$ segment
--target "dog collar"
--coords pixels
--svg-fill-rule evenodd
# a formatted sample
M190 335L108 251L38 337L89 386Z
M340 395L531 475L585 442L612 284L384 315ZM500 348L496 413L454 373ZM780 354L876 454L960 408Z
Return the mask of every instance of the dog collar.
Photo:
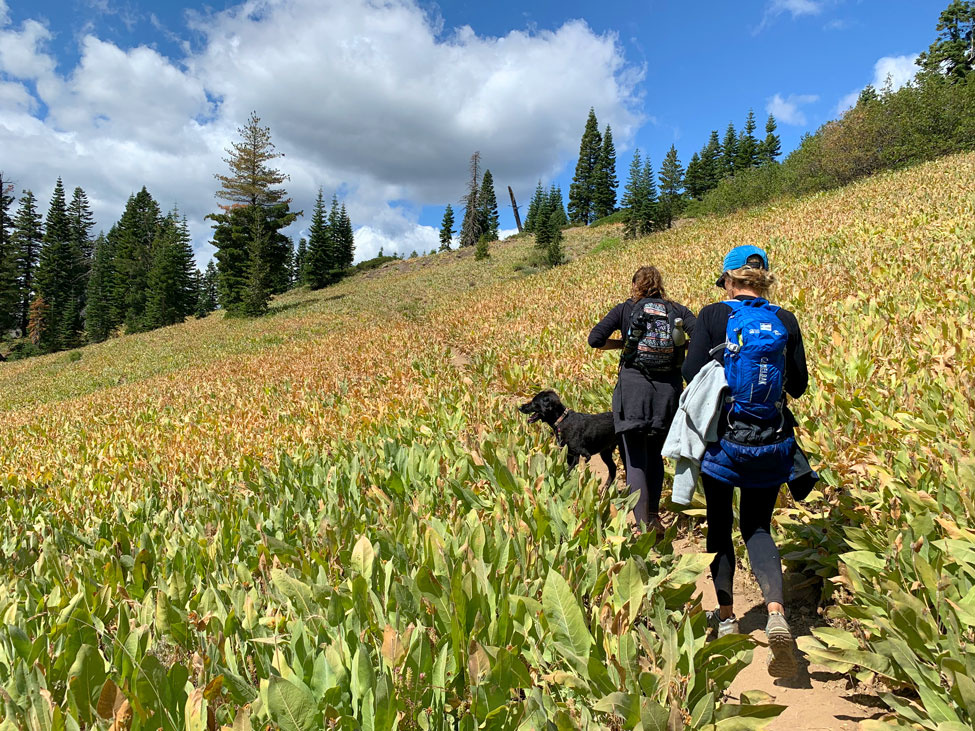
M553 425L553 428L558 432L561 422L569 415L570 411L569 409L565 409L562 415L557 419Z

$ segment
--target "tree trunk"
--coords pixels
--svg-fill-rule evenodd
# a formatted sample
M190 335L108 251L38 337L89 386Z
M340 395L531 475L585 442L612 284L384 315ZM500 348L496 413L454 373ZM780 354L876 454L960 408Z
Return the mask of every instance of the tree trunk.
M515 220L517 227L519 233L522 233L522 225L517 204L516 203L515 197L511 186L508 186L508 189Z

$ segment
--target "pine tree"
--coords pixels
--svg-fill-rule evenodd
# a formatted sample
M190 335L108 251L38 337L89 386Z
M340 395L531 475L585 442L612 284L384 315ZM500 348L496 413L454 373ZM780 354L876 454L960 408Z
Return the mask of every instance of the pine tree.
M624 237L631 238L646 235L655 229L658 216L656 186L651 161L648 155L643 161L639 149L635 149L629 170L629 174L621 204L627 211L624 229Z
M481 231L488 237L488 241L497 241L499 236L499 217L497 201L493 181L493 177L489 169L486 169L484 174L479 192L479 202L481 213Z
M701 174L702 190L704 194L716 187L721 177L722 152L717 130L712 130L708 142L701 152Z
M765 139L760 143L758 152L760 164L766 165L775 162L781 151L781 146L780 139L775 133L777 127L775 117L770 113L765 127L766 133Z
M616 171L616 153L611 128L608 124L603 135L599 159L597 167L597 179L594 204L594 218L601 218L609 215L614 212L616 205L618 182Z
M43 226L41 216L37 210L35 197L30 190L23 190L14 223L12 237L15 250L18 283L20 296L19 319L19 328L22 335L27 335L31 304L36 296L36 275L43 238Z
M347 212L344 202L340 208L338 234L338 243L339 259L342 269L343 275L353 264L355 252L354 231L351 220Z
M602 146L602 141L595 113L591 107L580 145L580 150L574 177L569 192L568 215L572 223L587 224L594 220L597 176Z
M474 257L476 261L480 261L490 258L489 243L491 240L488 233L483 233L479 239L475 247ZM415 250L411 256L411 258L416 256Z
M550 222L554 215L559 215L553 209L554 196L550 194L543 194L538 205L536 214L535 237L535 248L543 252L547 252L551 241L551 229Z
M73 192L73 196L68 208L72 231L72 238L80 251L85 272L90 269L93 255L93 244L92 231L95 225L94 217L84 190L80 187L76 187Z
M161 221L152 249L152 262L147 280L146 312L144 322L145 329L153 329L174 324L182 320L177 313L177 300L179 296L179 287L177 282L176 241L175 223L172 216L168 215Z
M337 268L336 248L333 241L333 234L325 207L322 189L320 187L313 210L309 232L307 258L307 282L312 290L320 289L333 283L333 273Z
M733 124L729 122L721 147L721 153L719 171L719 179L732 175L736 172L738 137Z
M13 222L10 216L9 210L15 199L13 193L14 187L0 171L0 340L20 323L20 293L18 283L17 258L12 229Z
M693 199L698 200L703 196L704 185L700 157L696 151L688 164L685 176L685 186L688 196Z
M162 217L159 206L144 186L139 192L128 199L125 209L116 227L115 242L116 261L115 266L116 278L112 300L116 309L112 318L119 324L124 324L127 332L138 332L147 329L146 315L146 297L148 289L148 277L152 262L152 249Z
M465 211L460 234L460 247L466 247L475 246L483 232L481 229L482 221L480 213L480 203L479 199L480 193L479 183L480 173L480 153L476 151L471 157L470 164L471 181L468 185L468 191L464 198Z
M638 208L643 197L643 192L641 188L642 174L643 165L639 148L636 148L629 169L628 178L621 201L621 205L625 208L633 210Z
M671 227L673 219L680 213L682 206L681 191L683 187L683 176L684 172L678 158L676 148L672 145L667 154L661 167L660 176L660 198L661 220L667 228Z
M952 82L964 81L975 69L975 3L968 0L952 0L948 7L941 12L936 29L940 33L927 51L920 54L916 63L928 74L942 76Z
M199 296L199 280L197 267L187 220L185 216L180 216L175 207L172 213L175 228L174 239L174 264L177 287L176 310L177 322L181 322L186 318L194 314Z
M58 177L45 224L44 242L41 250L36 280L37 290L48 308L43 329L39 338L42 345L48 352L76 346L79 340L78 335L81 329L80 310L78 299L79 283L83 273L80 253L72 239L71 225L62 181Z
M450 250L454 232L453 228L454 224L454 215L451 205L447 204L442 221L440 232L440 251L446 251Z
M272 254L274 243L272 237L276 232L267 227L268 219L260 206L252 206L248 208L250 223L248 235L248 251L247 276L240 313L247 317L257 317L266 314L274 285L273 258Z
M95 241L92 262L87 287L85 328L89 342L102 342L108 338L117 323L113 320L112 293L115 277L115 253L113 243L114 237L110 238L100 234Z
M553 184L548 191L547 202L544 208L549 218L554 217L555 222L560 228L569 224L569 220L565 210L561 188Z
M301 237L298 244L294 262L293 282L296 287L302 286L307 284L307 242L305 238Z
M564 253L562 245L563 236L560 223L556 211L552 211L549 215L544 227L548 230L545 237L546 241L545 254L547 264L551 266L556 266L564 263Z
M523 226L523 232L535 233L538 223L538 215L539 209L546 194L545 193L540 179L529 204Z
M285 289L290 275L288 261L291 241L279 231L294 221L300 212L290 212L290 200L281 185L288 177L269 164L284 155L274 150L269 128L260 126L260 119L252 112L246 126L238 129L242 141L233 143L225 160L230 170L230 175L214 175L221 185L215 196L229 202L220 206L225 213L207 216L215 222L214 243L219 249L217 257L220 282L221 300L229 312L255 316L266 311L271 294ZM235 214L239 208L249 209L245 214ZM261 260L252 260L252 256L259 256Z
M219 304L228 314L239 314L243 305L244 293L246 288L249 256L248 244L251 229L249 208L241 206L218 214L211 214L207 217L214 221L213 244L216 248L215 258L218 271L217 287Z
M738 139L736 154L735 171L746 170L756 166L759 162L758 151L758 142L754 135L756 128L756 124L753 110L749 110L744 127Z
M218 301L217 282L218 274L215 262L211 260L200 278L199 295L195 314L199 318L205 317L209 314L217 309Z

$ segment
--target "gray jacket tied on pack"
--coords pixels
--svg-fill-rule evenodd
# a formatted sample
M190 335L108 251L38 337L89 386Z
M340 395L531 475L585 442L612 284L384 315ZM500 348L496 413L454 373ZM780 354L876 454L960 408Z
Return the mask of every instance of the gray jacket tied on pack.
M718 440L718 427L727 384L723 365L713 359L703 367L680 396L677 411L665 440L662 452L662 456L676 460L672 499L676 503L684 505L690 504L698 481L701 463L707 444Z

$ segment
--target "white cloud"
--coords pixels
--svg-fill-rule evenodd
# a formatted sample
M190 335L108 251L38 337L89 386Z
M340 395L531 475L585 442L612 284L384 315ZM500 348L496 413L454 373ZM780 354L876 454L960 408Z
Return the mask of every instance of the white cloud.
M807 121L805 114L800 107L818 101L818 95L801 94L801 95L792 94L784 98L778 93L766 101L766 111L774 115L777 120L786 124L800 126L805 125Z
M552 178L575 153L589 107L594 105L601 124L612 124L617 145L624 148L641 122L638 86L644 70L627 65L615 34L595 34L583 21L571 21L554 30L512 31L501 37L480 37L469 27L449 30L411 0L375 3L370 0L251 0L222 12L195 16L191 26L204 40L182 59L170 59L147 47L122 48L91 33L82 37L77 67L59 71L49 50L50 30L32 19L13 29L0 23L0 70L15 86L0 86L0 145L4 150L4 171L22 188L32 188L44 204L59 174L67 187L84 186L100 224L107 228L117 219L129 194L145 185L165 209L176 201L188 216L197 247L204 252L210 228L203 216L215 209L213 174L226 168L221 159L253 109L271 129L295 206L307 212L293 232L305 226L318 185L341 194L359 231L359 255L367 256L379 241L397 242L398 252L431 248L430 227L416 226L421 206L457 202L463 192L469 155L479 149L501 192L509 184L527 196L538 178ZM0 20L6 17L5 0L0 0Z
M771 0L768 7L767 12L777 15L787 12L791 14L793 18L804 15L814 15L820 13L823 8L823 4L822 0Z
M760 23L754 30L753 34L758 34L775 20L778 16L789 13L793 19L802 16L820 14L827 0L769 0Z
M888 56L878 59L874 65L874 75L871 84L878 92L884 89L889 81L892 90L897 90L913 80L919 68L916 64L919 54L908 54L899 56ZM837 106L836 113L841 114L855 105L862 88L853 91L841 98Z
M3 27L9 23L9 12L8 7L5 0L0 0L0 27Z

